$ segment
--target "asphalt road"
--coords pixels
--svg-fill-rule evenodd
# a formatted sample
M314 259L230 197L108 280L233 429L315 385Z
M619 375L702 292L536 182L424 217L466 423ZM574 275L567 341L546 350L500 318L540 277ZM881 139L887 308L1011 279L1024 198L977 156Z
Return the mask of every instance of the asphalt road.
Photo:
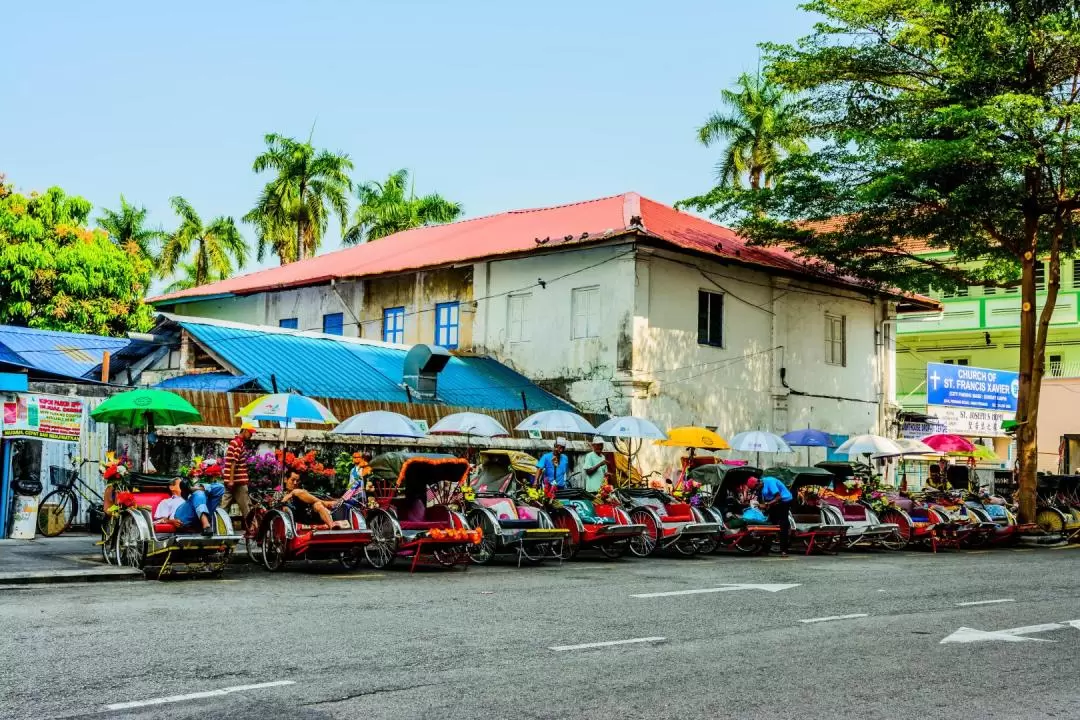
M364 571L342 575L335 567L299 567L272 576L255 568L231 570L225 580L150 581L0 589L0 718L101 717L212 719L436 718L1055 718L1080 717L1080 549L1069 549L941 553L872 553L792 559L724 557L607 561L598 558L520 570L510 565L450 572ZM109 710L116 703L141 703L218 690L223 694ZM644 597L638 595L718 588L724 591ZM580 648L573 646L627 640L634 643ZM732 587L741 584L773 585L770 589Z

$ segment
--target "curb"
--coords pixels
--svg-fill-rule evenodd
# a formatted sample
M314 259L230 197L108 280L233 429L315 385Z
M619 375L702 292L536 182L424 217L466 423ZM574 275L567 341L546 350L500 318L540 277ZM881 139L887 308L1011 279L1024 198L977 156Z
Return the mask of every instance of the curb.
M134 568L103 568L28 572L0 572L0 585L18 585L101 582L143 579L144 575L142 571Z

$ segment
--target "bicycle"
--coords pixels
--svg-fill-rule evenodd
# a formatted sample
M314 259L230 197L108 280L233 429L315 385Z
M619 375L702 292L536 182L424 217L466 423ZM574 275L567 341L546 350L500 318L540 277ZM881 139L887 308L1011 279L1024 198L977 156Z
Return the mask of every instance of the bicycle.
M104 498L94 489L81 479L79 471L85 464L98 461L86 459L79 461L72 459L72 467L50 466L50 480L55 489L45 495L39 506L54 505L58 507L64 523L59 526L49 522L51 516L40 511L37 520L37 531L45 537L55 537L68 530L78 514L80 497L87 502L92 510L96 508L99 513L104 513Z

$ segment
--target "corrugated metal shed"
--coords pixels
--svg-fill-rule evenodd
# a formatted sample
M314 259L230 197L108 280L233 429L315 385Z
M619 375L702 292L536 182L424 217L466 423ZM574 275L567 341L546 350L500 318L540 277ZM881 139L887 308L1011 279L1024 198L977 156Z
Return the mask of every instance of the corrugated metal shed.
M97 380L105 351L115 356L123 352L134 357L143 355L154 348L151 344L127 339L54 331L12 326L0 326L0 362L55 377ZM120 364L119 360L111 365L116 370Z
M230 392L249 385L258 385L256 378L246 375L237 376L227 372L211 372L207 373L196 373L169 378L159 383L154 387L170 390L178 390L182 389L221 392Z
M213 355L221 359L235 371L255 379L268 392L276 385L278 391L295 391L311 396L397 403L420 400L409 397L402 381L404 360L409 347L357 339L168 315ZM438 377L437 403L493 410L517 410L574 409L569 404L544 390L520 374L490 358L453 356Z

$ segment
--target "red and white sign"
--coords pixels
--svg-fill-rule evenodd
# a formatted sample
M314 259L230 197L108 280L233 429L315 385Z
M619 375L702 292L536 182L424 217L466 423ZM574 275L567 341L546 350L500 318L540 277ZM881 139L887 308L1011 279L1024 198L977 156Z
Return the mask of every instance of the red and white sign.
M81 399L76 398L29 394L17 394L14 401L3 403L3 413L2 436L6 438L28 438L72 442L79 443L83 422L84 405Z

